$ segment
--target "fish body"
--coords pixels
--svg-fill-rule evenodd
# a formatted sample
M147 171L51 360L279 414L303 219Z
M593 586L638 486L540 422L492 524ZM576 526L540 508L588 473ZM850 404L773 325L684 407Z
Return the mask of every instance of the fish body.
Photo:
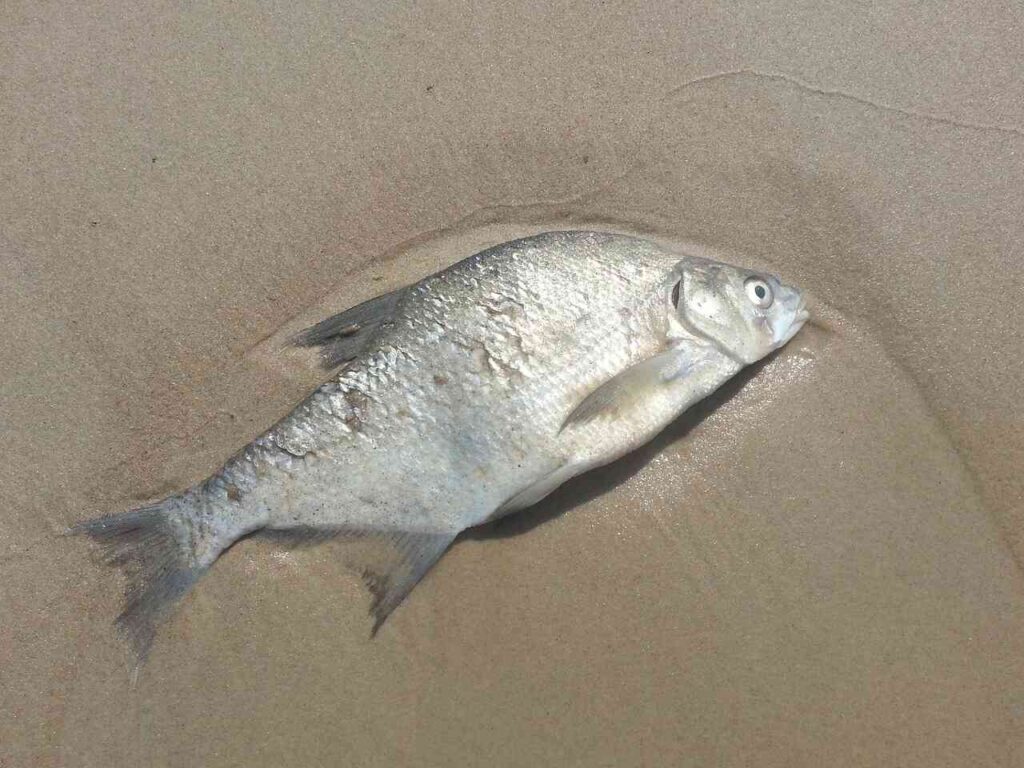
M611 461L648 441L683 411L721 385L744 366L787 342L807 317L799 292L771 277L670 251L643 239L597 232L551 232L495 246L406 288L362 304L298 335L297 343L322 349L325 365L339 370L282 420L231 459L205 482L149 507L84 523L74 529L104 542L110 562L125 566L129 577L128 604L119 621L142 658L149 649L157 622L227 547L246 534L262 530L320 537L339 535L377 536L390 542L400 557L393 569L372 576L376 629L461 531L531 505L577 474Z

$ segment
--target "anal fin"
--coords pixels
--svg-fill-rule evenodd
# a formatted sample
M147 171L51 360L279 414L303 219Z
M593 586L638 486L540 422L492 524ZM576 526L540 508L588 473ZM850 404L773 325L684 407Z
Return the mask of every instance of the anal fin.
M261 531L262 536L283 545L294 548L311 547L336 538L386 544L388 556L355 563L373 597L370 612L374 619L372 633L375 635L384 622L446 551L459 532L431 532L384 531L349 527L330 527L296 526L287 528L268 528Z
M373 596L370 612L374 619L372 634L376 634L387 618L399 605L444 553L457 535L449 532L425 533L397 532L384 535L385 540L392 546L398 556L396 561L388 567L369 568L363 569L363 578Z
M360 537L360 533L332 527L322 528L310 526L298 526L289 528L265 528L258 532L261 537L287 548L292 549L302 549L313 547L338 537L347 536L351 538Z

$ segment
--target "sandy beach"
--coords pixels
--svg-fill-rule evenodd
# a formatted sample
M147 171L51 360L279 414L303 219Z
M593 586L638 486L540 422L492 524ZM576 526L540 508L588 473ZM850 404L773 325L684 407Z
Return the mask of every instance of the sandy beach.
M1024 281L1024 15L1013 6L814 3L774 0L743 9L727 3L429 3L381 8L379 3L205 4L183 11L161 3L9 4L0 13L0 436L0 766L864 766L1024 765L1024 344L1019 313ZM120 574L93 562L88 542L59 535L69 524L143 503L199 481L308 394L323 378L310 354L284 348L287 335L335 311L419 278L492 244L537 231L572 228L624 231L775 272L808 290L813 320L782 352L744 373L638 453L569 484L536 508L463 537L373 639L368 595L333 543L298 551L254 538L229 550L165 625L133 688L129 650L111 626L122 602Z

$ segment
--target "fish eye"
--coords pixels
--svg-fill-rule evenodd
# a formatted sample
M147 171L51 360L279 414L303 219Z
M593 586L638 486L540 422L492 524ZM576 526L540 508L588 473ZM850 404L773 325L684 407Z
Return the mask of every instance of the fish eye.
M755 277L751 277L746 280L745 285L746 293L749 300L757 307L761 309L767 309L772 305L774 298L772 289L765 280Z

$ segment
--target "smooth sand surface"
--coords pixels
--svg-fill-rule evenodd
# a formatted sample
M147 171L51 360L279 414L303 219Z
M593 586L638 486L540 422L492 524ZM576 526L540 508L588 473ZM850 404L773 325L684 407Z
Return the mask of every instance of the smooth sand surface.
M756 4L428 3L385 9L378 3L201 4L180 12L164 4L6 3L0 16L0 426L0 766L1024 765L1024 332L1024 17L1018 5L767 2ZM67 524L159 497L203 478L318 383L309 357L279 348L289 330L515 235L567 226L617 229L711 249L741 263L768 266L810 291L815 321L778 355L740 377L638 454L570 484L536 509L461 540L372 641L365 592L335 544L295 551L252 539L228 551L165 627L133 690L127 649L110 626L121 602L119 574L91 563L89 543L57 535Z

